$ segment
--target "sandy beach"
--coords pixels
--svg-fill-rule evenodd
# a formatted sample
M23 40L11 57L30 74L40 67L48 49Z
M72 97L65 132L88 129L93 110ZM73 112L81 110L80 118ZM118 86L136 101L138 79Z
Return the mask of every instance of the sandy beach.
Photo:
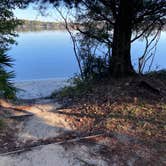
M41 98L46 97L51 95L51 93L55 91L60 89L61 88L69 85L70 83L66 80L68 79L62 78L57 78L57 79L39 80L35 80L21 81L17 81L16 80L15 85L19 90L17 93L17 97L21 99L30 99Z

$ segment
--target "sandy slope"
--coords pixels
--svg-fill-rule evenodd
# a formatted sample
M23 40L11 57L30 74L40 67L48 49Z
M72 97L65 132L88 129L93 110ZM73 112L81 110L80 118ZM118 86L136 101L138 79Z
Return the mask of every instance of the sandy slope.
M40 99L35 102L37 103L32 106L26 108L25 106L26 111L27 111L34 114L35 115L27 119L23 123L21 127L19 135L20 139L27 141L27 140L31 139L35 140L43 138L41 139L43 139L57 136L62 133L66 131L72 130L71 126L67 123L65 116L58 114L56 114L57 108L61 106L53 100L51 100Z
M99 147L94 145L86 145L78 143L74 143L72 144L60 145L56 145L52 144L36 148L31 151L26 152L14 155L6 156L0 156L0 166L78 166L87 165L108 166L107 162L103 160L98 152ZM56 113L57 109L60 105L52 100L38 99L34 105L28 106L24 106L24 110L34 114L34 116L26 118L23 122L20 123L20 130L18 134L18 139L26 142L28 140L35 140L43 138L43 139L57 136L64 133L68 131L74 130L73 126L71 126L68 122L65 115L61 115ZM26 90L23 92L19 92L18 96L24 99L29 99L47 96L56 88L61 87L68 84L66 82L58 81L33 81L29 82L16 83L17 87Z

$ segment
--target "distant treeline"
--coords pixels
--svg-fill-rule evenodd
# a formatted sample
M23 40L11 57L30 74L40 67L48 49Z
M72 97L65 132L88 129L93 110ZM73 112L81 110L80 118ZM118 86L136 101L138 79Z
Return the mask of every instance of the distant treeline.
M33 20L20 20L20 24L21 23L18 27L17 25L16 31L20 32L35 31L51 30L66 30L65 24L62 22L45 22ZM78 27L78 24L69 23L68 26L73 29L76 29L76 24ZM164 25L163 30L166 31L166 26L165 27ZM102 27L102 24L98 25Z
M17 25L16 31L21 32L32 31L36 31L51 30L65 30L66 28L65 29L65 24L61 22L46 22L31 20L20 20L20 24L21 23L18 27ZM74 24L68 24L73 28L74 28Z

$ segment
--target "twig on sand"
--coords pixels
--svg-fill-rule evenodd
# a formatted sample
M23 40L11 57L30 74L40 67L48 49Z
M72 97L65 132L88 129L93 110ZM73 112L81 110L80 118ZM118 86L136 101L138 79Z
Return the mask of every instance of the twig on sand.
M54 140L49 142L47 140L42 142L41 144L36 144L36 143L33 145L28 146L21 149L16 150L14 151L3 153L0 154L0 156L14 155L17 154L22 153L28 151L30 151L36 148L41 147L43 146L52 144L53 145L59 145L69 143L78 142L83 140L90 139L106 135L104 133L100 133L102 134L90 135L91 136L78 137L66 140L64 140L56 142L56 138L54 142Z
M20 115L14 115L8 116L5 118L15 119L20 120L18 119L23 119L27 117L33 116L35 114L28 113L30 114Z

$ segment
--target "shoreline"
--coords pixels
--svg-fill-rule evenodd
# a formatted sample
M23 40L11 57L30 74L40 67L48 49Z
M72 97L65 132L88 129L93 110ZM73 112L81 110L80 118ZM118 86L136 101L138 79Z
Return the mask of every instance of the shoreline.
M40 81L47 81L60 80L67 80L71 78L69 77L58 77L56 78L50 78L36 79L29 79L25 80L27 79L23 80L25 79L16 80L12 80L12 82L16 83L25 82Z
M56 78L52 79L42 79L30 80L14 81L14 85L20 90L17 93L17 97L20 99L33 99L42 98L50 96L53 92L62 88L66 86L68 86L71 84L67 81L68 79L66 78Z

